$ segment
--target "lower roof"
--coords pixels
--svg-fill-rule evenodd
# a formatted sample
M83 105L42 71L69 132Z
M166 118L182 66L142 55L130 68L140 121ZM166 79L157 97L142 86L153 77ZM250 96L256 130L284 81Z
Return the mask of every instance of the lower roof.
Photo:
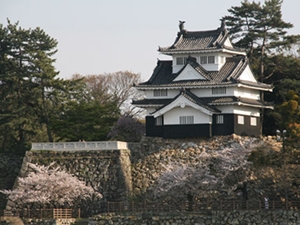
M232 96L228 96L224 97L208 97L198 98L198 100L209 107L224 105L244 105L259 108L266 108L273 109L273 104L268 102L263 101L254 99L244 98ZM146 108L157 107L162 107L171 103L174 99L174 98L170 99L150 99L134 100L132 104L137 106Z

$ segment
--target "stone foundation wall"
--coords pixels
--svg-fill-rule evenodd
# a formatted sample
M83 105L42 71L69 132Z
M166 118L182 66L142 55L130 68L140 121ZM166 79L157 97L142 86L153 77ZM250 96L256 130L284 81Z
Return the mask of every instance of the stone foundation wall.
M66 171L84 181L95 190L101 193L104 197L98 202L92 202L82 208L82 215L88 215L98 213L103 211L102 207L106 201L122 201L126 200L132 189L131 167L130 156L130 152L127 148L120 150L99 150L65 151L54 151L40 150L28 151L23 159L23 161L19 176L25 176L28 170L27 165L29 162L41 165L48 165L53 162ZM21 209L17 205L10 201L8 201L5 208L5 212L10 212L16 209Z
M275 210L277 211L270 210L266 211L262 211L212 211L196 213L159 213L161 214L144 213L127 215L107 214L97 216L90 219L89 225L103 225L107 224L122 225L151 224L152 225L249 225L247 224L256 225L264 225L262 224L271 225L300 225L300 217L298 211L292 211Z
M7 189L12 189L15 181L17 177L19 174L22 163L23 156L22 158L22 156L10 153L1 153L0 156L0 190ZM7 202L6 197L2 194L0 192L0 216L3 209L4 210L5 207Z

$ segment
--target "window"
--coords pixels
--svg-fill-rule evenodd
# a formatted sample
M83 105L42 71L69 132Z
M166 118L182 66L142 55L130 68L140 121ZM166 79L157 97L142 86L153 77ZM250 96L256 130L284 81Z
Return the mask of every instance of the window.
M186 63L186 59L188 58L184 57L177 57L176 60L176 65L184 65Z
M239 115L238 118L238 124L244 124L244 116Z
M215 62L215 57L213 56L208 56L208 64L214 64Z
M201 56L200 59L200 64L214 64L215 62L215 56Z
M156 126L163 125L163 120L161 116L159 118L158 116L155 120L155 124Z
M219 87L217 88L212 88L212 94L226 94L226 87Z
M223 115L217 115L216 118L216 123L219 124L223 124L224 123L224 119Z
M180 116L179 121L180 119L180 124L194 124L194 116Z
M201 56L200 59L200 63L203 64L207 64L207 56Z
M167 89L164 89L160 90L154 90L153 94L155 98L156 97L163 96L167 96Z
M250 120L250 125L253 126L257 126L257 118L255 117L251 117Z

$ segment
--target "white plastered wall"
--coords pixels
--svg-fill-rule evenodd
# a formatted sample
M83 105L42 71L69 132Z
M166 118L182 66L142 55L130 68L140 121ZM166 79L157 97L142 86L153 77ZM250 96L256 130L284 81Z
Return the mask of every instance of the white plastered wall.
M180 124L179 121L179 117L182 116L194 116L194 124L205 124L213 122L211 116L204 113L191 107L187 106L183 108L179 107L176 107L169 111L164 114L164 124L167 125L176 124Z
M241 115L252 116L259 117L260 115L260 109L258 108L249 107L245 106L230 105L226 106L216 106L218 109L222 111L222 114L237 114Z
M154 90L147 90L145 91L145 95L147 99L166 99L171 98L169 99L173 98L179 94L180 90L181 89L168 89L167 92L167 96L154 96Z

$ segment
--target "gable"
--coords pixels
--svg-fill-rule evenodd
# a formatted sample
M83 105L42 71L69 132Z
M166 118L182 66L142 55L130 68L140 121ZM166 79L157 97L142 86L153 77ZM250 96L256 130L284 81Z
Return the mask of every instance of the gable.
M251 69L250 68L248 64L247 66L240 76L239 75L239 80L245 81L256 82L257 82L257 81L253 74Z
M169 104L165 106L153 113L153 115L155 118L164 114L168 112L177 107L179 107L184 108L188 106L200 111L208 115L212 115L212 112L202 107L186 98L185 96L181 95Z
M224 41L224 46L228 47L233 48L232 44L229 38L226 38L225 43Z
M206 78L205 78L200 74L189 64L187 64L187 65L181 72L174 80L174 81L189 80L206 80Z

